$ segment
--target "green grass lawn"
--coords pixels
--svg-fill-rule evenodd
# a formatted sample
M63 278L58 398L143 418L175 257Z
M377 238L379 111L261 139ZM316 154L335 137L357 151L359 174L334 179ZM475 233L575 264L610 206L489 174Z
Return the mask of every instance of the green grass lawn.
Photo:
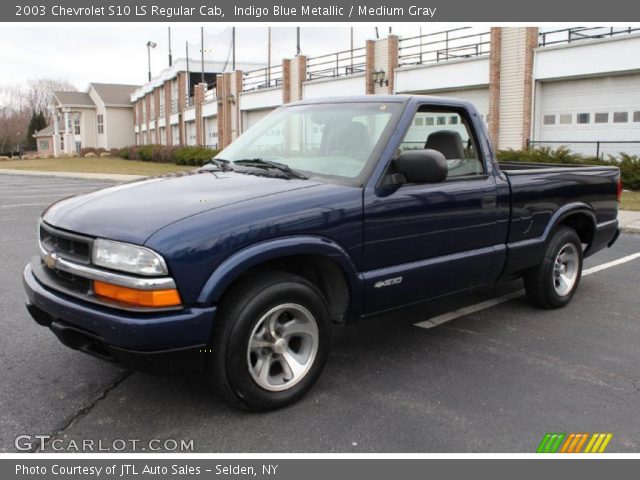
M625 191L622 195L620 209L625 210L640 211L640 191Z
M191 170L196 167L185 166L166 163L158 163L127 160L119 158L86 158L75 157L71 158L45 159L13 160L0 161L0 169L7 169L33 171L68 172L119 174L126 174L152 176L174 172Z

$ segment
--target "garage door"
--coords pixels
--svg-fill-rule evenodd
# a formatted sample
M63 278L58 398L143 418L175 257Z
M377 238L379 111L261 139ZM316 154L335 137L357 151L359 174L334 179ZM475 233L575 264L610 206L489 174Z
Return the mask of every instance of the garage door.
M633 75L614 76L541 83L538 88L539 102L539 110L536 115L534 139L543 142L561 142L545 144L556 147L561 144L566 144L571 150L590 155L594 155L598 149L596 141L621 143L601 144L599 150L601 156L623 152L640 155L640 74ZM574 142L594 142L592 143L572 143Z
M250 128L261 120L274 110L272 109L260 109L256 110L249 110L243 112L243 119L242 128L244 132Z
M206 118L204 123L205 129L205 143L207 147L212 148L217 148L218 142L217 121L217 117L209 117L211 118Z
M445 96L455 98L473 103L480 114L483 120L487 121L489 109L489 88L476 88L474 89L469 89L451 90L444 92L438 92L434 93L430 92L425 94L437 96Z

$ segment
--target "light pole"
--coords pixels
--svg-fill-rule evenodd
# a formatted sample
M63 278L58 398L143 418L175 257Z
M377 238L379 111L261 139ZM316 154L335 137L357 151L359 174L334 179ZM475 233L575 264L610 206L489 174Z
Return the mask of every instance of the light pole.
M150 83L151 79L151 73L150 56L150 52L151 48L156 48L157 44L155 42L149 41L148 41L146 45L147 46L148 54L148 80Z

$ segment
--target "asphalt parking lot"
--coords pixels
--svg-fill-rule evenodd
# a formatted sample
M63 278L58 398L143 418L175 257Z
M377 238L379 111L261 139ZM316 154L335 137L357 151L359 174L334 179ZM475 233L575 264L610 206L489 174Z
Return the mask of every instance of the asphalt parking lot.
M556 311L535 310L520 296L487 308L487 303L445 317L441 316L521 289L519 282L421 305L413 309L335 330L333 353L323 376L307 397L292 407L265 414L240 412L223 404L199 377L162 377L127 371L62 346L48 329L38 326L25 311L21 280L22 268L36 252L36 221L45 207L59 198L108 185L104 181L0 175L0 314L3 330L0 339L0 413L0 452L13 452L16 435L49 435L67 441L94 440L110 447L116 439L140 439L142 448L149 439L192 440L196 452L534 452L545 432L613 432L607 452L636 452L640 451L640 257L613 266L609 262L640 252L640 236L622 235L615 246L588 259L584 268L608 266L585 277L570 306ZM433 318L454 318L432 328L421 328L414 324Z

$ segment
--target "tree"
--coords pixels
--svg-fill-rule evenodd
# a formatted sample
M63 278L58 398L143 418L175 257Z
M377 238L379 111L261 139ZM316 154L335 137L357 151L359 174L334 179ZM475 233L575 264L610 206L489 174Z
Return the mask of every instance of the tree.
M43 129L47 126L47 119L42 111L36 113L34 110L31 117L27 131L26 140L26 150L36 150L37 146L35 137L33 135L37 132Z
M75 87L66 80L43 78L41 79L30 79L23 85L0 87L0 152L6 152L16 148L20 145L31 144L33 138L28 133L33 114L43 114L45 124L42 128L48 124L51 119L48 107L53 91L78 91Z

